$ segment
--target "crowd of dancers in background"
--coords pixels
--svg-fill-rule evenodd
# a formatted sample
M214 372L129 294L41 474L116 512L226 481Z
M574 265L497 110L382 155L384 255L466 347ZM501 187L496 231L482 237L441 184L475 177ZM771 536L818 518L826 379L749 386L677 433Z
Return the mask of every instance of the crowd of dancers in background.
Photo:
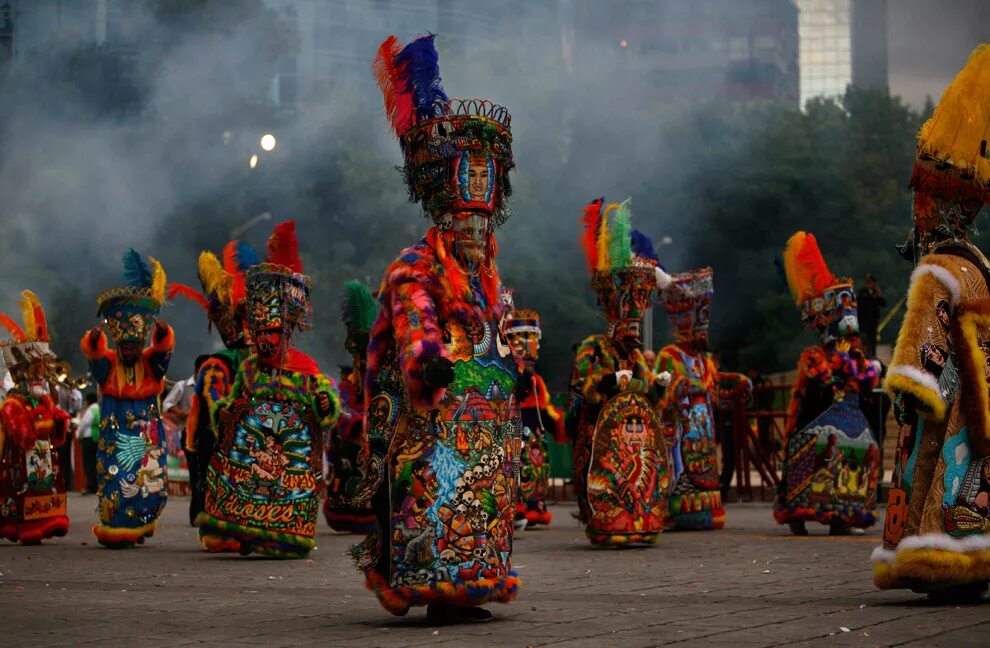
M184 436L192 490L190 516L204 550L303 559L313 548L321 505L330 527L364 536L352 553L369 589L395 615L424 604L433 622L484 621L492 616L481 605L515 599L521 583L510 562L515 531L552 522L545 500L549 473L547 437L572 443L580 523L592 545L651 545L665 529L709 530L724 527L713 413L722 399L746 403L753 387L745 376L720 370L707 347L714 274L709 267L668 274L646 236L633 228L629 202L591 201L580 214L579 234L592 283L609 326L577 347L566 411L557 410L536 367L542 334L538 312L518 307L498 277L494 231L507 220L513 159L510 113L487 100L450 100L442 89L432 35L403 46L392 36L381 45L374 65L390 124L401 144L409 193L433 222L422 239L398 255L375 292L355 281L345 286L344 315L351 366L336 383L293 344L296 333L312 327L311 280L304 272L293 221L277 224L262 255L240 240L198 257L199 288L169 283L160 262L130 249L124 256L124 282L97 297L101 325L84 333L79 343L100 398L90 398L76 425L97 482L97 541L107 547L128 548L152 538L169 492L161 397L177 335L157 314L166 302L181 295L200 305L225 349L198 359ZM903 253L916 263L904 322L885 384L896 400L900 436L881 547L874 552L874 580L880 588L912 588L935 596L980 594L990 576L990 265L966 234L977 212L990 197L990 160L985 156L990 100L990 50L982 47L950 86L920 136L914 175L914 228ZM772 514L796 534L807 534L806 522L820 522L837 534L874 525L881 453L858 398L878 384L878 367L861 351L854 283L831 273L812 234L798 232L782 244L784 269L803 322L820 333L820 342L801 354L788 417L784 469ZM21 294L21 320L0 316L10 337L1 347L13 383L0 407L0 536L29 545L68 532L65 489L55 450L70 432L70 417L57 401L65 369L52 352L44 310L33 292ZM643 315L658 300L674 324L674 340L647 362L641 335Z

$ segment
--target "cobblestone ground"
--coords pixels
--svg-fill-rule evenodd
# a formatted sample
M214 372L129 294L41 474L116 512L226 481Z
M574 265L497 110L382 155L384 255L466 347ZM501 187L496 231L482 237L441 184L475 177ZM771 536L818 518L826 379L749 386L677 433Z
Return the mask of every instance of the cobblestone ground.
M774 523L766 505L735 505L728 508L728 527L722 531L664 534L656 548L594 551L583 538L566 505L554 506L555 522L550 528L524 532L516 540L514 562L525 583L516 603L490 606L497 620L483 625L430 628L421 608L402 618L388 616L364 588L344 552L355 540L320 526L318 547L309 560L289 561L209 555L199 551L194 530L185 524L188 499L172 498L157 535L144 547L118 552L98 547L90 534L95 497L70 497L71 535L34 548L0 543L0 646L94 646L104 644L166 647L199 645L238 646L534 646L553 645L638 647L660 645L733 646L990 646L990 605L935 607L911 592L877 592L871 584L868 558L879 537L877 529L862 537L829 538L821 526L804 538L793 538Z

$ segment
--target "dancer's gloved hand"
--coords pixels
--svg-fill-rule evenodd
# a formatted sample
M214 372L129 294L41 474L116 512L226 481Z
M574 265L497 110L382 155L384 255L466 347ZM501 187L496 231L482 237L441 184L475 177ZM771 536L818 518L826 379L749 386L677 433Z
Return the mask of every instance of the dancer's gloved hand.
M165 340L168 334L169 328L168 324L163 321L156 318L154 321L155 329L153 335L154 342L159 344Z
M446 388L454 379L454 375L453 362L448 359L441 356L436 356L426 361L424 368L424 379L429 387L436 389Z
M669 386L672 377L669 371L664 371L654 375L657 384L664 387Z

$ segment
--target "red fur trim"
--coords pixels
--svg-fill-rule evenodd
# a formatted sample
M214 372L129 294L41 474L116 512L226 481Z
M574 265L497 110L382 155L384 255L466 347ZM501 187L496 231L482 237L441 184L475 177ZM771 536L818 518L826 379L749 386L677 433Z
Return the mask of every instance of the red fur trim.
M209 304L205 296L199 291L185 284L179 283L171 283L168 288L167 299L173 301L176 295L181 295L197 304L207 312L209 311Z
M985 204L990 202L990 189L981 185L971 176L965 176L955 167L937 168L938 162L926 159L915 161L909 186L917 192L927 193L940 198L952 200L979 202Z
M291 220L277 224L268 240L267 257L268 262L286 267L297 273L303 273L303 265L298 250L298 241L295 228L295 221Z
M285 356L280 363L276 364L266 361L265 364L286 371L299 373L310 376L319 374L320 370L316 360L304 353L293 348L289 348Z
M26 545L37 544L46 539L53 537L64 537L69 531L69 520L67 516L61 515L38 520L24 521L0 525L0 538L4 538L13 542L19 542Z
M432 586L425 585L405 586L392 589L378 572L371 571L366 574L366 587L375 593L383 607L394 615L401 616L408 612L409 607L428 605L434 603L443 603L464 606L477 606L492 602L507 603L515 599L521 586L521 582L514 572L497 579L481 579L468 583L458 583L442 582Z
M21 397L15 395L7 398L0 409L0 426L7 438L22 450L27 450L35 445L36 433L27 404Z
M93 526L92 531L99 543L108 546L121 546L132 545L143 542L144 538L153 536L157 527L157 519L145 525L133 528L125 528L111 527L99 524Z

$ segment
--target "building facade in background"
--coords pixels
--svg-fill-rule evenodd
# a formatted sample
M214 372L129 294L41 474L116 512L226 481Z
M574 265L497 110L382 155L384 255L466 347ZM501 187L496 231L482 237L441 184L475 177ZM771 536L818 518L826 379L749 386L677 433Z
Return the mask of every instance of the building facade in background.
M842 97L848 85L855 85L861 87L888 87L887 45L887 0L797 0L799 10L801 106L814 97Z
M640 97L644 92L658 100L772 100L797 105L799 96L798 39L798 9L792 0L627 0L620 5L592 0L574 0L575 32L581 35L574 39L576 67L611 65L615 74L628 79L631 91Z

